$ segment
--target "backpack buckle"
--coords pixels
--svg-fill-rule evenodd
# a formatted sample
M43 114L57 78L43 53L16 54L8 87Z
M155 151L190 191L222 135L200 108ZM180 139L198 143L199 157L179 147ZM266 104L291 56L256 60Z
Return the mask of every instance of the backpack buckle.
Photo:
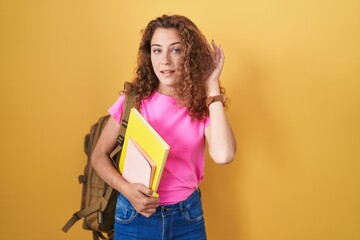
M78 178L79 183L81 184L86 183L86 176L82 175L81 174Z
M97 219L99 224L102 224L103 222L103 215L104 215L102 211L98 211L97 214Z
M124 137L120 135L119 135L117 139L119 146L123 146L124 141Z
M127 120L123 119L122 120L122 126L126 128L127 128L128 122Z

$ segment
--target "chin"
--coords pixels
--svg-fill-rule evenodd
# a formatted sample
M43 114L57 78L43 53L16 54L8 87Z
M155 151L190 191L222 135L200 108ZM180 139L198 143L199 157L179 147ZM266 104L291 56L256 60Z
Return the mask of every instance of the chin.
M177 80L179 79L167 78L158 78L161 85L162 84L168 86L176 86L179 81Z

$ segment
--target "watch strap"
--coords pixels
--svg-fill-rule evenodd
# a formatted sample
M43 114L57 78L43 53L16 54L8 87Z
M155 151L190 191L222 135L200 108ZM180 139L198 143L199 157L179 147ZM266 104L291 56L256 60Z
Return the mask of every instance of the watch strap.
M218 95L212 96L207 97L206 101L206 105L208 108L210 104L214 102L221 101L223 104L223 106L225 102L225 98L223 94Z

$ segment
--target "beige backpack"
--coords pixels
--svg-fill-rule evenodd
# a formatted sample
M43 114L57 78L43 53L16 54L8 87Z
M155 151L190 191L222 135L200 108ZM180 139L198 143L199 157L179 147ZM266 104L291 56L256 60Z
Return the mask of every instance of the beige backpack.
M84 145L84 150L87 156L87 161L84 170L84 174L79 176L79 183L83 184L81 202L81 209L73 214L73 215L64 226L62 229L65 233L80 219L84 218L83 225L84 229L93 231L93 240L104 239L113 239L114 217L117 198L117 191L111 187L100 178L91 165L90 158L100 135L110 116L109 114L100 118L98 122L92 125L90 133L85 136ZM125 95L124 110L118 137L118 144L112 153L111 157L116 168L119 162L120 156L128 121L130 110L134 106L135 96L130 92L131 83L127 82L125 84L125 91L127 94ZM105 238L104 232L107 236Z

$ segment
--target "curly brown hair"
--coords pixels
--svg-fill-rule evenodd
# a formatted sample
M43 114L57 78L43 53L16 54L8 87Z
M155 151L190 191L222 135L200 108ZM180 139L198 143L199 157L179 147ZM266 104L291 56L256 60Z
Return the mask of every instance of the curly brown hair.
M208 114L208 109L205 104L206 94L206 87L205 80L214 68L213 51L205 37L191 20L183 16L177 15L164 15L149 22L146 28L142 32L142 37L139 48L137 60L138 64L136 75L132 89L135 93L136 97L135 105L138 109L142 99L149 97L159 85L159 81L154 71L151 60L151 40L154 33L157 28L173 28L177 30L181 40L185 55L180 68L181 76L175 92L180 104L187 107L190 115L193 119L203 120ZM223 88L220 89L223 93Z

